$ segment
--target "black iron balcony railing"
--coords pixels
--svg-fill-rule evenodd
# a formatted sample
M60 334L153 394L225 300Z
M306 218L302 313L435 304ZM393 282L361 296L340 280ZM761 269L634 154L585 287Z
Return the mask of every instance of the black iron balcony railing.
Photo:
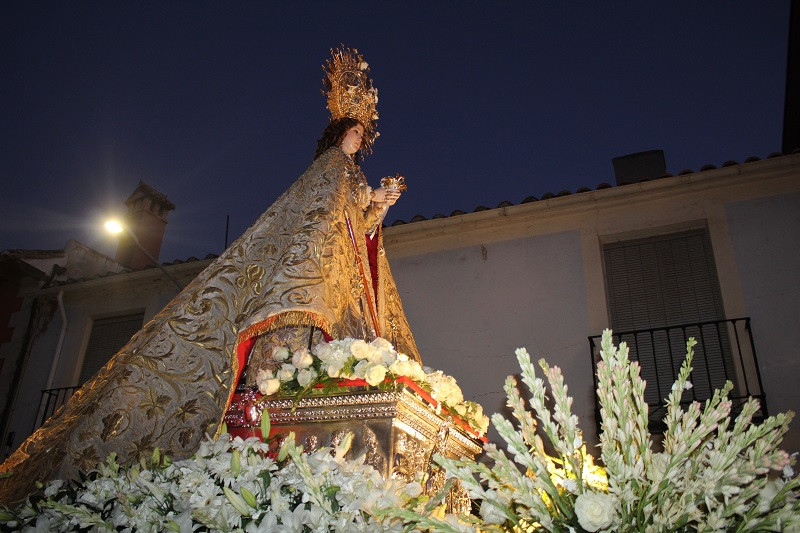
M71 387L66 387L42 390L38 411L34 422L33 431L41 427L48 418L54 414L56 410L65 404L80 386L73 386Z
M615 345L625 341L630 349L630 360L639 362L642 378L646 380L645 398L649 408L650 430L657 433L664 431L665 401L686 355L686 341L693 336L698 343L694 348L693 370L690 379L693 386L683 394L682 403L687 405L695 401L703 402L728 381L732 382L733 388L729 396L732 402L732 412L737 414L749 397L757 398L760 403L760 412L755 416L760 419L767 417L767 406L762 384L749 317L744 317L629 331L614 332L613 338ZM595 390L597 386L596 370L599 357L601 335L589 337ZM600 407L595 396L595 417L599 434L601 430Z

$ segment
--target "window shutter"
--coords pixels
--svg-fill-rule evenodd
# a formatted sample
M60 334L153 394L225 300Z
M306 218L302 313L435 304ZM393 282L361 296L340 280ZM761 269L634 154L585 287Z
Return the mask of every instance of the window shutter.
M99 319L94 320L78 383L82 384L90 378L106 364L110 358L120 350L143 325L144 313Z
M647 381L646 400L652 405L659 405L667 395L684 359L686 338L694 336L697 341L691 379L695 388L689 396L698 399L708 398L714 389L722 386L730 374L732 367L726 329L718 324L698 325L703 322L723 319L724 315L712 249L705 229L608 244L603 247L611 327L631 349L631 358L640 362L643 378Z

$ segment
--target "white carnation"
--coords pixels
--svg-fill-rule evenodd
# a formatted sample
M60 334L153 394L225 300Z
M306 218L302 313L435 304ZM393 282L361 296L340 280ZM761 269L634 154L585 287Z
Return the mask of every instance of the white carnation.
M389 368L392 373L398 376L402 376L413 377L413 370L408 360L404 361L399 359L393 362Z
M259 369L259 370L256 375L256 382L258 383L260 382L274 377L274 376L273 372L269 369Z
M393 351L387 349L381 348L374 348L368 358L371 362L388 366L395 362L395 357Z

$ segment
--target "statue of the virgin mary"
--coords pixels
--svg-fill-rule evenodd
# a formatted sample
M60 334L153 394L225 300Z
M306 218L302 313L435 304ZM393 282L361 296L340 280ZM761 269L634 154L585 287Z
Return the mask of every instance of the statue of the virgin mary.
M272 350L283 345L292 349L335 338L389 339L401 353L420 361L382 246L381 223L387 208L397 200L400 191L390 187L370 188L358 165L359 153L369 153L377 134L375 127L377 94L368 76L368 65L356 50L337 50L327 63L326 82L331 122L320 139L314 161L302 176L237 240L147 324L51 418L19 447L0 467L0 473L10 476L0 479L0 502L18 502L35 489L35 481L75 478L78 471L92 468L113 451L119 462L129 462L157 447L177 459L192 454L206 434L216 434L244 367L248 366L246 385L257 387L260 370L269 368Z

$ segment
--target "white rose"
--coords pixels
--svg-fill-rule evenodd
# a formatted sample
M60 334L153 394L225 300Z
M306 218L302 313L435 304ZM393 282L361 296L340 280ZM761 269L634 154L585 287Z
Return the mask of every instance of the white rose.
M303 369L307 368L313 364L313 357L307 348L303 347L295 351L292 357L292 364L295 368L299 369Z
M342 361L331 361L325 365L324 369L328 376L332 378L339 378L344 365Z
M256 382L259 383L262 381L275 377L272 371L268 369L259 369L259 370L256 375Z
M386 366L390 365L395 361L395 357L393 352L389 350L385 349L379 349L375 348L368 358L372 362Z
M365 371L370 363L366 360L360 360L355 366L353 370L354 377L364 378L365 374Z
M289 350L285 347L274 347L272 354L272 359L278 361L282 361L288 358L290 354Z
M586 492L579 495L575 501L574 509L581 527L587 531L594 532L609 527L612 522L614 514L614 500L612 496L606 494L591 492Z
M373 340L370 344L374 347L381 349L392 350L393 348L392 344L387 340L381 337L377 337L377 338Z
M280 387L280 380L276 378L269 378L258 382L258 388L260 393L266 396L269 396L276 393Z
M396 375L401 376L405 376L412 377L412 369L408 361L404 361L399 359L392 363L390 367L390 371Z
M295 367L290 364L284 364L278 371L277 375L278 379L282 382L289 381L293 379L295 371Z
M306 387L315 380L317 376L317 372L312 368L307 368L299 371L297 377L298 384L302 387Z
M320 359L324 361L332 357L334 350L330 344L326 343L321 343L312 347L312 353Z
M365 359L369 356L372 351L371 347L364 341L359 339L353 342L350 348L351 354L357 358L355 359L361 360Z
M364 371L364 378L370 386L376 386L381 383L384 379L388 370L386 366L379 364L373 363L369 363Z

